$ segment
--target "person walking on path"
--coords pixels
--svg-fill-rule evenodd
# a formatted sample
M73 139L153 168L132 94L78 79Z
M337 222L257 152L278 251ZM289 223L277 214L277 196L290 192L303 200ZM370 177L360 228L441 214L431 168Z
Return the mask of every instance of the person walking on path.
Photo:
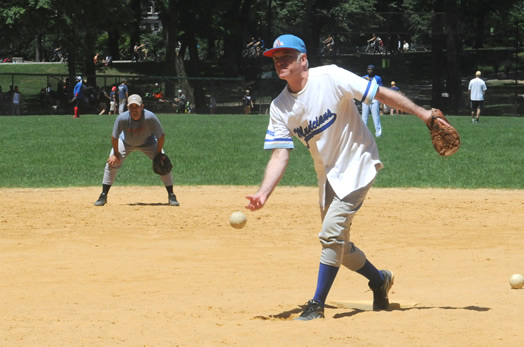
M480 77L482 72L476 71L474 79L470 80L469 84L468 89L470 93L470 104L472 120L472 123L480 123L480 116L481 110L483 106L485 92L487 89L486 84Z

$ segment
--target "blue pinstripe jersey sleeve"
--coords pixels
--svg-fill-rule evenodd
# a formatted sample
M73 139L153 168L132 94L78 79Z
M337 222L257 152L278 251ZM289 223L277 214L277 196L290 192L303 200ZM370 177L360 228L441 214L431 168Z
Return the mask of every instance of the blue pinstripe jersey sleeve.
M281 148L292 149L294 148L294 144L292 138L292 137L283 136L281 137L276 136L274 131L268 129L266 133L264 144L264 149L276 149Z

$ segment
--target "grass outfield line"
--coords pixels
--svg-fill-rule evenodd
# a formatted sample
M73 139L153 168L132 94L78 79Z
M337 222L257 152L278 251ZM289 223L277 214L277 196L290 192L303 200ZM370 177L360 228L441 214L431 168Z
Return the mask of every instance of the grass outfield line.
M512 117L481 117L481 124L472 124L469 117L448 117L461 135L462 147L456 154L448 158L439 157L432 146L428 131L423 123L414 116L382 116L383 136L377 140L380 156L385 168L378 174L375 187L415 187L524 189L522 134L524 130L524 119ZM4 134L0 139L0 187L17 187L26 188L82 186L101 186L104 165L111 147L110 136L115 116L86 115L74 120L69 116L46 116L0 117L1 124ZM165 151L174 160L174 177L176 185L259 185L270 153L262 149L269 116L221 115L181 115L159 114L166 135ZM308 149L295 140L296 149L292 152L289 165L281 185L316 186L316 176ZM159 185L162 181L152 172L150 160L140 153L133 153L125 162L114 185Z

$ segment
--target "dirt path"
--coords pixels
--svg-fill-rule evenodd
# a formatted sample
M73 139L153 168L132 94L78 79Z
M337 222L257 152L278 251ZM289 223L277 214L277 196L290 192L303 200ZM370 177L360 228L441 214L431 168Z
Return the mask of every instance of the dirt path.
M100 188L49 189L1 189L0 214L0 346L177 346L212 345L269 346L334 346L351 344L358 346L517 346L523 343L524 290L511 290L508 283L511 273L524 273L524 191L470 190L372 189L352 228L352 238L377 266L393 270L397 278L390 297L397 309L385 313L340 306L350 301L370 305L371 294L362 276L341 269L329 296L325 319L311 322L292 321L314 292L320 251L317 235L320 225L316 188L277 188L266 207L255 213L246 212L249 224L242 230L232 229L228 224L229 213L243 209L245 195L255 192L253 187L181 187L176 190L181 207L166 206L167 197L162 187L116 187L112 189L107 206L99 208L92 206Z

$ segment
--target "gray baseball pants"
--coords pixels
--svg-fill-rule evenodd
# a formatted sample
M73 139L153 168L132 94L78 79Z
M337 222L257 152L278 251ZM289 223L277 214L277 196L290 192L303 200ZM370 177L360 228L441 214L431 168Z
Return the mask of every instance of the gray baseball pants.
M127 156L131 153L135 151L139 151L143 153L147 156L152 160L157 152L157 143L156 141L149 146L137 147L126 145L119 137L118 141L119 147L119 151L122 157L119 166L114 166L110 167L108 163L106 163L104 172L103 183L107 185L112 185L120 168L124 161ZM172 171L168 174L160 176L165 186L169 186L173 185ZM112 148L111 151L110 156L114 154L114 150Z
M342 265L353 271L357 271L363 267L366 261L366 256L354 243L350 241L350 228L354 217L362 205L366 196L374 181L373 179L368 185L353 192L342 199L336 196L328 181L326 184L326 199L325 208L321 208L322 229L319 235L319 237L322 248L320 263L335 267Z

